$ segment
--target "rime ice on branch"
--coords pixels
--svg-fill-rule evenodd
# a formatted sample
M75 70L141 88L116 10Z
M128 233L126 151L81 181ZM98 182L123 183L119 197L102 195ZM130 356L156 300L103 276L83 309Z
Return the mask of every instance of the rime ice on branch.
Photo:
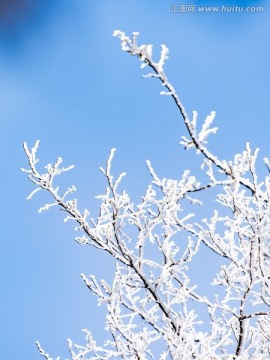
M116 29L113 34L121 40L121 46L122 50L130 54L138 57L143 63L140 67L149 66L154 72L143 76L146 77L152 77L160 79L162 85L169 91L161 91L161 95L171 95L181 114L188 132L189 138L184 137L183 135L181 143L184 147L188 149L192 147L196 148L198 153L202 153L205 159L207 166L215 165L218 170L234 179L236 174L233 174L229 164L223 160L221 161L205 147L208 135L217 131L217 127L213 128L209 128L215 116L215 112L213 112L208 116L203 124L200 132L198 134L197 123L197 118L198 114L194 110L192 120L189 119L184 107L171 83L168 80L164 71L163 67L168 56L169 50L165 45L161 45L161 53L159 61L155 62L152 58L152 45L144 45L138 46L137 43L138 32L134 32L131 39L122 32ZM252 191L254 190L252 183L244 178L239 178L240 183Z
M37 157L38 141L31 150L25 143L24 148L29 164L29 169L24 170L36 187L30 195L29 199L39 190L47 190L53 201L40 209L45 210L58 205L67 215L66 219L76 220L76 229L81 234L75 239L78 243L89 245L105 252L115 259L115 275L112 283L105 279L98 280L95 275L80 274L86 286L97 298L98 304L107 306L106 329L109 335L103 345L98 345L90 331L84 329L86 342L83 346L74 344L69 338L68 344L71 360L104 359L149 359L154 358L180 360L200 359L225 360L269 360L270 348L270 195L270 179L268 174L263 181L258 179L256 164L258 149L252 152L249 143L241 154L236 154L232 161L219 160L207 147L208 134L216 133L217 128L210 128L216 113L212 112L207 118L199 131L197 127L197 113L193 112L192 121L188 116L173 87L165 75L164 66L168 53L166 46L162 45L159 62L152 61L152 45L137 46L138 33L134 33L131 39L119 30L113 34L121 39L122 50L138 57L142 62L142 67L149 66L153 72L145 76L159 78L167 91L161 93L171 96L179 110L187 129L187 135L181 138L184 149L195 148L202 161L197 177L185 169L178 180L160 178L148 160L147 164L152 180L139 202L136 206L125 191L118 190L125 173L120 174L115 180L111 170L115 148L111 151L105 168L99 168L107 183L105 193L96 197L100 200L99 217L91 219L89 210L79 211L77 199L69 198L76 189L73 185L61 194L59 186L55 185L55 177L73 167L61 168L62 159L58 158L54 164L47 165L44 173L39 173ZM190 276L189 269L195 262L202 273L209 264L216 264L217 257L221 263L210 286L212 291L208 292ZM198 195L211 190L216 199L211 218L198 218L198 205L205 206ZM209 263L200 264L201 250L208 251ZM37 342L40 355L48 360L52 359ZM264 159L269 171L269 159Z

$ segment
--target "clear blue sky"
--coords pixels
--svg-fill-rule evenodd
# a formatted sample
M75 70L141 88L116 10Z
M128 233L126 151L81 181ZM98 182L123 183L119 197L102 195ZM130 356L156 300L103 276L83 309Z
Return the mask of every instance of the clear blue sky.
M150 0L146 1L130 0L77 0L25 1L19 10L15 0L7 13L0 6L0 63L1 229L1 262L0 350L2 359L40 359L34 343L37 339L51 355L67 357L66 340L69 336L78 342L83 342L82 328L92 329L98 339L103 339L103 325L102 312L80 278L80 273L90 274L96 273L101 277L112 272L109 259L86 247L80 246L73 241L73 225L63 223L63 216L57 209L40 215L37 211L48 199L40 193L31 202L24 199L33 188L19 168L27 166L21 143L26 140L31 146L37 138L41 140L40 155L42 166L62 155L67 165L76 164L75 169L60 180L62 187L75 184L79 190L76 196L83 207L87 207L95 214L97 203L93 196L102 192L105 184L97 168L105 163L110 148L116 147L115 172L127 171L125 186L135 199L139 198L150 179L144 161L149 158L160 176L177 177L190 165L192 157L178 145L181 136L186 134L172 99L158 95L162 89L156 80L142 78L143 71L139 67L139 62L121 51L119 41L112 36L113 29L120 29L129 34L133 31L141 32L139 42L155 44L154 52L158 55L160 44L165 43L171 51L165 69L188 111L197 110L201 120L212 110L217 110L216 125L220 130L210 143L211 149L223 158L230 159L233 154L242 150L246 141L261 149L261 156L270 156L269 137L269 120L270 8L266 1L189 1L179 2ZM264 6L264 13L171 13L171 5L180 3L200 5L227 5Z

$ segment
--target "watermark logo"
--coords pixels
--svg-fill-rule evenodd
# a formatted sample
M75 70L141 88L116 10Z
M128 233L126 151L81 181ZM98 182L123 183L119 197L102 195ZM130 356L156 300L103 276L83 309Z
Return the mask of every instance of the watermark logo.
M217 12L217 13L221 12L230 13L239 13L237 12L245 13L243 12L250 13L263 12L265 7L261 6L236 6L238 5L228 6L223 5L221 6L199 6L187 4L173 4L171 7L171 12L174 13L192 13L196 12L209 13Z
M194 11L196 11L196 7L195 5L179 4L174 4L176 5L172 5L171 10L172 12L177 13L196 12Z

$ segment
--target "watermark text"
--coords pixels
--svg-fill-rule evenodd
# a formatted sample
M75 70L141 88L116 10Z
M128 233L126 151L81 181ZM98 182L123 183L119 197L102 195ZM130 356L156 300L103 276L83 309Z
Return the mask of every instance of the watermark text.
M241 12L252 13L259 12L263 12L265 7L261 6L239 6L235 5L229 6L224 5L220 6L199 6L187 4L173 4L171 7L171 12L174 13L189 13L200 12L204 13L223 12L227 13L234 12L236 13Z

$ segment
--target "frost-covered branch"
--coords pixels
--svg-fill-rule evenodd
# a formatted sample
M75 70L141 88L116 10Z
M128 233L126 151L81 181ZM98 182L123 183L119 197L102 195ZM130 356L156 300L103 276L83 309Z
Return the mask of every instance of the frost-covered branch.
M115 261L114 280L98 279L96 275L81 274L82 280L101 306L105 306L107 313L105 323L108 339L102 344L98 344L91 332L85 329L85 345L76 345L69 338L68 345L71 360L110 359L153 359L188 360L193 359L230 360L265 360L269 358L270 346L270 176L260 179L256 166L258 150L252 151L248 142L242 153L236 154L231 161L220 161L207 147L208 135L216 133L217 128L211 127L215 115L214 111L207 117L200 130L197 129L197 112L190 120L177 94L165 75L164 66L168 53L167 47L163 44L160 57L156 63L152 58L152 45L137 46L138 33L134 33L131 39L118 30L113 35L120 37L123 50L140 58L143 67L148 65L154 72L145 76L159 78L167 91L161 93L172 96L184 120L190 138L182 137L184 148L194 147L203 157L197 176L193 175L190 170L183 170L177 179L160 178L148 159L146 163L152 180L136 205L127 192L120 190L125 172L114 178L112 168L115 149L111 150L105 167L99 168L106 182L105 192L96 197L100 202L99 214L96 218L90 217L90 210L80 210L77 199L73 198L74 186L62 191L56 181L62 173L71 170L74 166L62 167L61 157L41 171L37 154L39 141L31 149L24 143L24 150L28 159L28 169L23 169L35 187L27 199L31 198L41 190L45 190L51 198L50 202L41 207L40 212L58 206L66 215L65 220L73 220L80 235L75 238L78 243L92 246L96 250L103 251ZM41 347L37 341L38 352L47 360L53 360ZM264 159L266 165L269 171L269 160ZM209 272L213 272L211 279L207 278ZM204 196L206 191L211 197Z
M169 50L163 43L161 46L161 53L159 61L155 62L152 57L152 45L144 45L138 46L137 39L139 34L138 32L134 32L131 39L123 32L119 30L115 30L113 34L121 40L121 46L122 50L130 54L138 57L142 62L141 69L148 65L154 72L143 76L147 78L152 77L160 79L162 85L169 91L161 91L161 95L168 95L172 97L182 116L189 135L189 139L182 135L182 140L180 143L187 149L193 147L197 148L197 152L202 154L210 163L214 164L221 173L223 173L233 180L237 179L241 184L252 192L254 192L254 186L249 180L243 177L238 177L237 174L233 173L228 163L224 160L220 160L212 153L209 150L206 146L208 136L212 133L216 133L217 127L212 128L210 127L215 117L215 112L213 111L206 118L199 133L197 129L197 119L198 115L196 111L192 112L194 113L191 121L182 103L173 86L169 81L164 71L164 66L165 62L168 57Z
M36 341L36 345L39 351L40 355L44 357L47 360L53 360L53 358L51 358L49 354L45 352L38 341ZM54 360L60 360L60 358L58 357Z

